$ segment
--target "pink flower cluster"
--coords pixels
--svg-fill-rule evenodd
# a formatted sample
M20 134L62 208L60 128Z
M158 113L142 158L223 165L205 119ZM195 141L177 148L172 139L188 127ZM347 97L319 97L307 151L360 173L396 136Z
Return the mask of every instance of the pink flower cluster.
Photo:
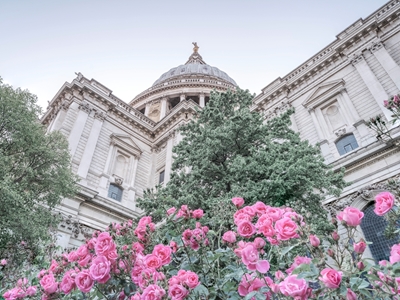
M302 217L289 208L278 208L269 206L261 202L258 202L253 205L244 207L236 211L234 215L234 222L237 226L237 231L240 236L248 238L256 234L263 234L271 244L278 245L281 241L285 241L299 237L298 232L299 228L298 224L304 225ZM253 222L255 218L257 222Z
M398 95L393 95L390 100L384 100L384 107L385 107L390 110L393 111L400 108L400 99Z
M202 226L199 222L196 222L196 228L192 230L190 229L186 229L182 234L182 239L185 245L189 246L192 249L196 251L201 247L199 246L206 246L210 243L206 235L210 229L206 226Z
M185 299L188 295L190 290L196 288L200 283L197 274L191 271L179 270L176 276L171 277L168 282L169 287L168 291L168 295L170 296L172 300L178 300Z
M204 212L202 209L190 210L187 205L182 205L177 214L176 213L176 218L180 218L182 217L186 219L192 218L196 219L200 219L204 216ZM171 207L171 208L167 210L167 215L169 216L175 213L176 212L176 208L175 207Z
M29 285L28 280L29 279L24 278L17 280L17 286L3 294L4 299L6 300L10 300L23 299L26 297L30 297L35 295L37 291L37 287Z
M143 217L139 220L138 225L134 231L134 233L138 238L138 239L145 242L150 232L154 232L155 230L155 225L152 221L152 220L151 216L147 216Z
M261 238L257 237L253 242L248 242L240 241L238 244L238 248L234 250L237 256L240 257L243 263L249 270L253 271L257 270L261 273L267 273L270 267L268 260L260 260L260 253L262 253L265 245L265 241Z

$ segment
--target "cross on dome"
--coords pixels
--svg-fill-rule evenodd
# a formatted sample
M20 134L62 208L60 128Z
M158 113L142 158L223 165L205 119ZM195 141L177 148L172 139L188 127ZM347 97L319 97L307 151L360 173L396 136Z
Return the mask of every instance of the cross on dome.
M201 56L198 52L199 46L198 47L197 42L192 42L193 46L194 44L193 52L186 63L185 64L185 65L190 64L199 64L206 65L206 64L203 60Z

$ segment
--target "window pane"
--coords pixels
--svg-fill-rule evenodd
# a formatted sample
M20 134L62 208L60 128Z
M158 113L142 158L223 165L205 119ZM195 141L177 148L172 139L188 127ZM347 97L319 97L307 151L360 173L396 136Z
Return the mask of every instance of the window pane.
M165 170L164 170L160 172L159 177L159 184L163 183L164 181Z
M336 142L336 146L338 151L340 155L343 155L359 147L357 142L353 134L348 134L350 135L345 136Z
M122 199L122 188L116 185L112 184L110 184L108 193L108 197L118 201L121 201Z
M387 223L384 217L376 215L373 210L374 210L374 205L371 205L364 210L364 217L361 223L361 228L364 234L366 240L373 243L369 245L372 255L376 262L378 262L381 260L388 260L390 255L390 250L393 245L399 243L399 238L396 238L389 240L385 237L384 233Z

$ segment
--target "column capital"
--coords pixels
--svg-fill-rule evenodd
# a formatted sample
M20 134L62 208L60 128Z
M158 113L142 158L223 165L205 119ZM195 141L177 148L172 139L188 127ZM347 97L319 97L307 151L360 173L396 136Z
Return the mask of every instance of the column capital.
M355 66L362 61L364 61L364 57L362 53L357 55L355 53L352 59L351 60L351 64L352 62L353 66Z
M384 44L380 41L378 42L373 42L371 46L368 48L371 53L373 53L381 49L382 48L384 48Z
M80 103L78 108L83 111L84 111L89 114L91 113L92 109L90 105L90 104L85 101L84 101Z

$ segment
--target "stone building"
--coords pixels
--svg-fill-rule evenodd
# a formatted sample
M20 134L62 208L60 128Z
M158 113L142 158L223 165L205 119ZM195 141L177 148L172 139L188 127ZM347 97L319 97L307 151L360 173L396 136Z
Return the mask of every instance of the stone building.
M80 178L81 193L73 199L64 199L60 210L66 218L60 230L60 243L64 246L78 245L86 231L103 228L111 222L117 222L140 215L140 211L136 207L136 199L141 196L145 189L169 180L172 160L172 147L180 141L181 137L177 129L192 118L195 109L207 105L211 90L223 91L237 87L235 81L219 69L206 64L198 52L198 45L194 43L193 53L185 64L174 68L165 73L149 88L127 103L115 96L110 89L93 79L90 80L79 73L73 81L65 83L51 101L42 121L50 131L59 130L68 137L74 170ZM400 91L400 0L392 0L365 19L359 19L337 35L333 42L285 76L270 83L255 98L251 109L264 115L266 120L274 117L291 107L295 107L295 113L292 117L293 129L299 132L302 138L319 145L326 162L335 169L346 167L345 179L352 183L343 192L339 199L329 198L324 203L333 213L348 204L362 209L369 217L374 195L385 188L385 181L400 174L399 149L396 142L377 140L374 132L366 126L369 119L379 114L388 122L392 119L391 113L383 105L383 100ZM365 223L363 230L368 239L375 238L382 233L376 230L377 219ZM384 246L376 242L378 249L371 249L375 257L382 256ZM396 124L390 128L394 141L400 134ZM375 224L372 229L368 224Z

